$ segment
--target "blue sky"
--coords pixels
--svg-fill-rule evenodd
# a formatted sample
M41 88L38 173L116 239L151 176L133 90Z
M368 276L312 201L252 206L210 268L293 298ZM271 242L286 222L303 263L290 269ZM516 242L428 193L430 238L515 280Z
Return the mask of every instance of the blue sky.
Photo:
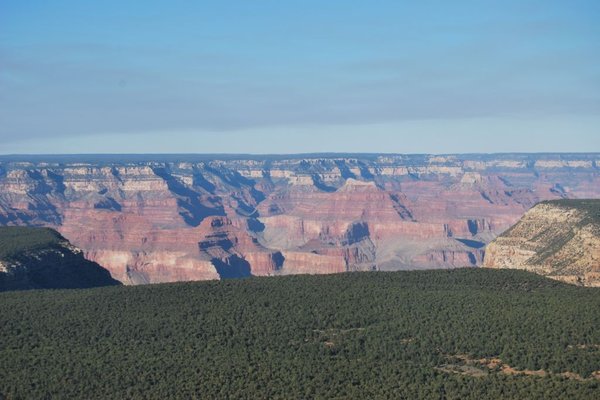
M232 152L239 153L352 152L415 152L600 151L600 1L528 1L524 0L478 1L311 1L240 0L236 1L160 1L0 0L0 153L89 153Z

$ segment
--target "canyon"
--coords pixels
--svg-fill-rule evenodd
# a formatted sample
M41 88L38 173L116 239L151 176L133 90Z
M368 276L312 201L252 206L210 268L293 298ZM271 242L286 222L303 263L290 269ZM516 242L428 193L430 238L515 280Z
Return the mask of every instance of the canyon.
M336 273L350 271L449 268L483 265L485 246L519 220L532 206L545 199L600 198L600 153L578 154L506 154L438 155L318 154L279 156L221 155L118 155L0 156L0 226L44 226L56 229L88 258L109 270L113 278L127 284L138 284L271 275Z

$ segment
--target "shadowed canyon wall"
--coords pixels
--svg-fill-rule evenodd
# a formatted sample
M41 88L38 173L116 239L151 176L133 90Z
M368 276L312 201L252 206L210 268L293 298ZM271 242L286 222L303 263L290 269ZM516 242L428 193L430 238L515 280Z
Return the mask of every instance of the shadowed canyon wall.
M312 155L290 156L200 156L189 155L141 156L0 156L0 225L51 226L84 251L86 257L106 267L116 279L128 284L210 279L262 275L426 268L446 268L482 265L484 246L513 224L538 201L547 199L600 197L600 154L505 154L501 155Z

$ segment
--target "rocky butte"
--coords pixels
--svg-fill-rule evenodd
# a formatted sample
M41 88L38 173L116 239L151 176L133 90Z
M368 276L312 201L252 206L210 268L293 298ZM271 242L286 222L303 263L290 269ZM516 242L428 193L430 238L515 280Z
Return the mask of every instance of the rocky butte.
M115 279L127 284L216 279L226 277L375 270L480 266L484 258L484 246L515 223L532 206L543 199L600 198L600 154L416 155L368 155L224 156L191 155L55 156L0 156L0 225L48 226L54 228L85 253L86 257L107 268Z
M530 209L520 221L487 246L484 266L491 268L510 268L526 270L569 283L590 286L600 286L600 200L557 200L543 202Z

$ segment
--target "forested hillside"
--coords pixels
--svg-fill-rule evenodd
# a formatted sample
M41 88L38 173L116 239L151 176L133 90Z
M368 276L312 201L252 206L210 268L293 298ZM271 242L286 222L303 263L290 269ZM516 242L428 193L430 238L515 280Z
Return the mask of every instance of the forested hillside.
M0 227L0 260L9 259L13 259L20 254L25 252L38 250L56 246L64 239L54 230L47 228L15 227Z
M119 285L120 283L111 277L110 273L101 266L86 259L81 251L70 243L55 230L49 228L8 226L0 228L0 292L5 291L35 289L64 289Z
M0 293L0 392L6 399L123 398L236 398L303 399L312 398L479 399L488 398L519 399L596 399L600 390L600 293L599 289L574 287L521 271L467 269L448 271L353 273L329 276L301 276L76 290Z

